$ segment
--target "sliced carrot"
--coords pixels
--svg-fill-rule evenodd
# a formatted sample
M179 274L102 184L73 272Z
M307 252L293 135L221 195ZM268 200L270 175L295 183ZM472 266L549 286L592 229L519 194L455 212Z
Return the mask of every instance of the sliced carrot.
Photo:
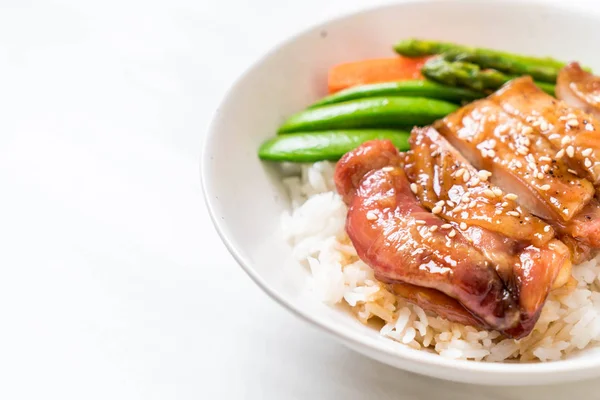
M340 64L335 66L330 69L328 77L328 89L330 94L346 88L363 84L377 83L404 80L423 79L420 70L423 65L431 56L410 58L401 56L390 58L370 59Z

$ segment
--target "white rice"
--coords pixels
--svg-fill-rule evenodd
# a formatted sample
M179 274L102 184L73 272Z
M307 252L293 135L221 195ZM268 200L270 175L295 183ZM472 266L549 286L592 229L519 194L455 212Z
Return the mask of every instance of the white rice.
M574 267L573 274L579 285L572 291L558 289L551 294L532 333L521 340L503 338L498 332L484 330L452 322L426 312L422 309L395 296L374 278L372 269L358 258L355 250L345 232L346 206L335 190L333 179L334 163L320 162L309 165L303 165L299 176L285 177L284 182L289 191L292 207L291 212L284 213L282 220L283 231L293 248L292 256L311 270L314 294L329 305L347 305L355 316L363 323L373 319L380 319L383 323L380 333L402 345L436 352L444 357L455 359L466 359L495 362L517 360L522 362L558 360L569 354L593 345L600 340L600 257Z

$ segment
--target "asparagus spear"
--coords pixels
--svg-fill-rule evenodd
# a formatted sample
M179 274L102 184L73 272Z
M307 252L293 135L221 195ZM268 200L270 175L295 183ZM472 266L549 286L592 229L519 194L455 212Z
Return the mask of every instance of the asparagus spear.
M451 43L413 39L405 39L394 46L395 51L402 55L412 57L438 54L442 54L447 61L464 61L474 63L483 68L492 68L509 74L522 75L530 75L535 80L546 82L555 83L559 71L566 63L548 57L542 58L527 56L483 48L470 47Z
M440 58L436 58L428 61L423 67L421 71L424 76L431 80L448 85L467 87L478 91L495 90L517 76L512 75L508 75L493 69L481 69L478 65L466 62L450 62ZM536 85L549 94L554 96L554 91L555 87L552 83L536 82Z

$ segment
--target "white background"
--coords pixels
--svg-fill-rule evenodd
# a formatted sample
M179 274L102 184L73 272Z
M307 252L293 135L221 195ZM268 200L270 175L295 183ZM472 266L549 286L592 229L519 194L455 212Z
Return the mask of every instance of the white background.
M323 1L239 0L116 1L44 1L4 0L0 2L0 399L8 399L355 399L509 399L593 397L600 389L600 381L541 388L491 388L449 383L401 372L358 355L288 313L262 293L232 260L213 229L204 206L199 179L200 144L212 114L227 87L255 58L293 32L335 15L368 6L371 2L356 0Z

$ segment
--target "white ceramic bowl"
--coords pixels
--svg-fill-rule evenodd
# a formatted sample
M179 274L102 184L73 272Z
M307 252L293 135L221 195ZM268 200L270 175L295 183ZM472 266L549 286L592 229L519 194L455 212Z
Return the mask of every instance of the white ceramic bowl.
M592 350L564 361L532 364L502 364L448 360L437 355L411 349L380 336L378 332L362 325L349 315L320 303L305 290L308 272L300 268L282 268L291 251L280 235L280 213L288 206L277 169L258 160L256 153L261 142L272 135L285 117L301 109L325 94L327 69L336 63L393 55L392 46L398 39L415 36L504 49L528 54L551 55L564 60L580 60L598 70L600 66L600 53L594 41L600 33L600 14L570 11L564 6L551 6L533 2L445 0L408 2L357 13L321 24L286 41L252 66L231 88L217 111L204 145L202 173L206 201L218 232L234 257L253 280L275 300L297 315L321 328L360 353L396 367L444 379L482 384L525 385L562 382L600 375L600 351Z

